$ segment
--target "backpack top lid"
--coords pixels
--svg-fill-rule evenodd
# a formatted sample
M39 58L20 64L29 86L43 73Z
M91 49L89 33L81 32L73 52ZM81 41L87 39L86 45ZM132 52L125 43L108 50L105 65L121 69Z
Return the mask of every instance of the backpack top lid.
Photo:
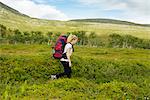
M63 36L59 36L58 40L62 40L61 39L65 41L66 43L67 41L67 36L65 35L61 35Z

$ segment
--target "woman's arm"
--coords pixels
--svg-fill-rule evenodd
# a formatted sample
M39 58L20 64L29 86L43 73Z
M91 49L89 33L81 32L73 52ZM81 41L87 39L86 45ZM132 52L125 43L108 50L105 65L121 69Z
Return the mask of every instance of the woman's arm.
M67 52L66 55L69 61L69 65L71 68L71 59L70 58L72 54L72 49L70 47L68 50L67 48Z

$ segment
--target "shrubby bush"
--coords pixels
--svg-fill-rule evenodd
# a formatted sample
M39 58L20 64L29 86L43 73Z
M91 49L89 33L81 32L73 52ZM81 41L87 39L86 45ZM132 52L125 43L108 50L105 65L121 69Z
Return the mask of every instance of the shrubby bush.
M75 31L73 32L67 32L66 35L73 34L77 35L79 39L78 45L84 45L92 47L102 47L125 48L137 48L150 49L150 40L146 40L142 39L129 35L109 34L111 35L107 36L98 36L95 32L91 32L88 36L86 33L88 32L84 31ZM47 44L47 43L52 46L54 46L58 37L61 35L61 32L47 32L46 34L39 31L23 32L19 31L18 29L14 30L8 29L4 26L2 25L0 25L1 32L0 37L0 41L1 43L14 44L20 43L27 44Z
M140 39L136 37L130 35L126 35L122 36L118 34L113 34L109 35L109 46L112 47L128 48L140 48L149 49L150 47L150 40L146 40Z
M75 51L73 55L72 62L72 79L63 78L56 80L50 80L50 75L56 73L62 72L63 68L59 61L51 58L50 53L51 49L45 45L17 45L19 46L13 45L2 45L1 48L4 54L0 56L0 61L1 65L0 70L0 99L27 99L31 98L36 99L92 99L142 99L147 98L150 94L149 88L150 64L145 57L148 52L147 50L138 50L118 49L109 49L93 48L79 47L75 47ZM111 55L115 55L115 58L110 59ZM26 51L28 53L22 53ZM117 60L113 59L116 58Z

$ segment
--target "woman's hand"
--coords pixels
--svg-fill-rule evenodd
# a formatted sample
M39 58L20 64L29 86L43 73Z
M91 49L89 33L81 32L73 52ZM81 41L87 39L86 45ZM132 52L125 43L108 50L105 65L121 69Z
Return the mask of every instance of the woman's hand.
M71 67L72 63L71 65L71 61L69 61L69 67Z

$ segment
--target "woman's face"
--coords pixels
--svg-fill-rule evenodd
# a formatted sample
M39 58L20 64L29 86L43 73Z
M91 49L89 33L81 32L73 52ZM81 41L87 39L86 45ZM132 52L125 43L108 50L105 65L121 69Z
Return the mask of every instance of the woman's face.
M77 43L78 39L79 38L74 38L76 39L73 39L71 43L73 44L73 45Z

